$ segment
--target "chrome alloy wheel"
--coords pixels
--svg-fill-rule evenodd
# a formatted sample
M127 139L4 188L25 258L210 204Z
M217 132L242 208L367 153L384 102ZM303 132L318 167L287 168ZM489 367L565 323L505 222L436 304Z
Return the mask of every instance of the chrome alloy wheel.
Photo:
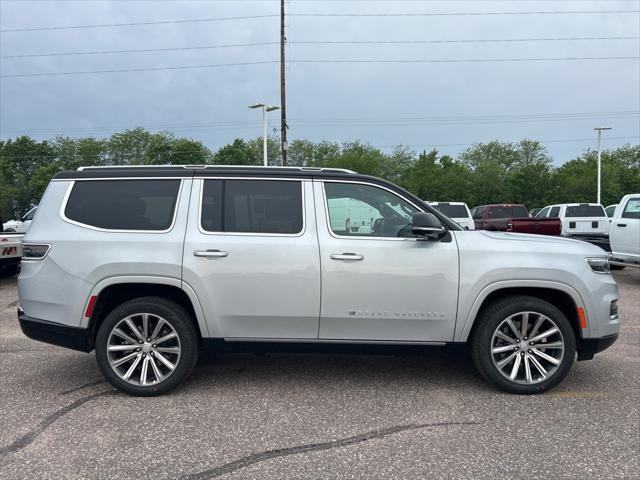
M176 331L170 323L160 316L149 313L139 313L124 318L111 330L107 343L107 354L109 363L114 372L122 379L134 385L146 386L160 383L168 377L175 369L180 358L181 350L180 341Z
M491 342L491 354L494 365L502 375L511 381L523 384L534 384L542 382L552 376L561 364L565 349L565 341L557 324L547 316L536 312L527 311L514 314L502 321L494 332Z

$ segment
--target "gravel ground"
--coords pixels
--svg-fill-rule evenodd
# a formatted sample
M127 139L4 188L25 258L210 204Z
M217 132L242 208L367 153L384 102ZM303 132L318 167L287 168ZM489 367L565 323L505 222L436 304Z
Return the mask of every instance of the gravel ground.
M640 270L627 269L614 274L620 286L621 339L593 361L576 363L563 384L545 395L517 396L501 393L481 380L465 357L333 355L235 355L201 361L192 376L181 388L160 398L134 398L115 392L103 380L92 356L32 341L21 334L16 318L17 293L15 279L0 279L0 478L162 478L206 479L361 478L474 478L581 479L640 478Z

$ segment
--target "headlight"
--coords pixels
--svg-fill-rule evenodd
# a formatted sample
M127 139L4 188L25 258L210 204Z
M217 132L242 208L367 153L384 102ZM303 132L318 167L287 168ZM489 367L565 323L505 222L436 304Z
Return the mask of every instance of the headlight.
M588 265L590 266L591 270L597 273L601 273L608 274L610 271L610 267L609 263L608 258L604 257L590 257L585 259Z

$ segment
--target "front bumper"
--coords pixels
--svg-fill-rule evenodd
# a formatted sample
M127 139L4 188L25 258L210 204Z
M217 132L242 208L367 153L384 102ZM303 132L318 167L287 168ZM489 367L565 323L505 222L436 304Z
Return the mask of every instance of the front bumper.
M54 322L33 318L28 316L20 309L18 309L18 315L19 323L23 333L28 337L34 340L85 352L90 352L93 348L93 343L87 329L69 326Z
M594 359L593 358L595 354L603 351L611 346L618 338L618 332L616 334L599 338L592 338L580 339L578 345L578 361Z

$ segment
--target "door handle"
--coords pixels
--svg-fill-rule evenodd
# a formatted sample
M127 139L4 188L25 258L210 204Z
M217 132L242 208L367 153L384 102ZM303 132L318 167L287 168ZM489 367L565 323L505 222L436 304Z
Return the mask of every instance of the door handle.
M363 255L361 255L353 253L344 253L342 254L332 254L331 253L330 258L336 260L358 261L365 259Z
M227 257L229 252L225 251L211 249L209 250L197 250L193 252L194 256L199 257Z
M620 223L616 225L619 227L625 227L628 225L626 224L622 224Z

